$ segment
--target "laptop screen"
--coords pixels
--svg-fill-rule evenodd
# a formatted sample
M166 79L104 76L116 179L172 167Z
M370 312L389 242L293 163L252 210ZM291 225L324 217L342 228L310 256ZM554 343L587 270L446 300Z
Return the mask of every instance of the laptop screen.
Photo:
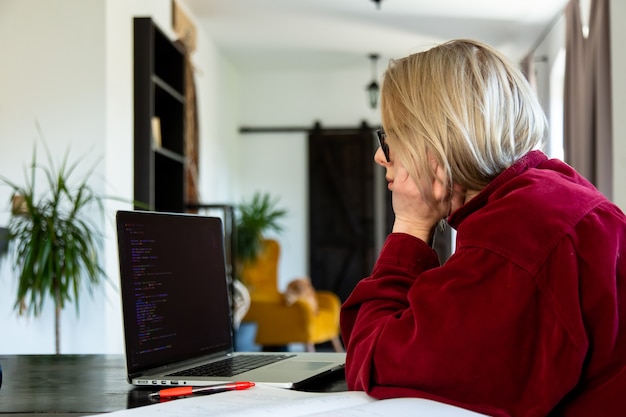
M225 265L222 224L219 218L182 214L159 213L140 211L120 211L116 214L122 302L128 372L133 374L153 368L209 354L231 350L232 338L229 301Z

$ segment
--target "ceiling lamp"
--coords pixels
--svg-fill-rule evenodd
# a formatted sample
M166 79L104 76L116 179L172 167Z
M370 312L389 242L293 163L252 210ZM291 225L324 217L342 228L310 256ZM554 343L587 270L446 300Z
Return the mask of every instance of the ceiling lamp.
M373 53L369 55L372 65L372 81L367 85L366 90L368 94L369 102L371 108L376 109L378 102L379 94L380 90L379 86L377 82L377 76L376 65L379 55Z
M378 10L379 9L380 11L380 3L383 1L381 0L372 0L376 5Z

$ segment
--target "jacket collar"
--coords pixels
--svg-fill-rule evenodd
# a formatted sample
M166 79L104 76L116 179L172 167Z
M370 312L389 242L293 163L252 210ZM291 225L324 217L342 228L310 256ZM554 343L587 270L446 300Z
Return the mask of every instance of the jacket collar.
M492 180L482 191L456 211L449 216L447 220L450 226L457 229L461 222L470 215L486 205L493 193L506 183L531 168L535 168L548 159L544 153L538 150L527 153L512 165Z

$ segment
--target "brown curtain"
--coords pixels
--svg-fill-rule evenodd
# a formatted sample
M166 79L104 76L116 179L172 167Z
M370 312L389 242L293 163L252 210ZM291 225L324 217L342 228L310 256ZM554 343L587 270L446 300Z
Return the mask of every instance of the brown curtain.
M578 0L570 0L565 10L566 20L566 56L564 106L564 146L566 161L596 186L608 199L612 198L612 130L611 97L609 0L592 0L591 5L588 38L583 37L581 14Z

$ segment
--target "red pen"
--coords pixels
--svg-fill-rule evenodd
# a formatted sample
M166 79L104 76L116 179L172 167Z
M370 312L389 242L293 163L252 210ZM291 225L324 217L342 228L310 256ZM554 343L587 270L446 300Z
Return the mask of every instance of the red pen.
M197 387L189 386L177 387L164 389L150 394L150 397L155 397L163 399L168 398L172 398L188 396L192 395L209 394L217 393L227 391L248 389L255 386L255 382L231 382L229 383Z

